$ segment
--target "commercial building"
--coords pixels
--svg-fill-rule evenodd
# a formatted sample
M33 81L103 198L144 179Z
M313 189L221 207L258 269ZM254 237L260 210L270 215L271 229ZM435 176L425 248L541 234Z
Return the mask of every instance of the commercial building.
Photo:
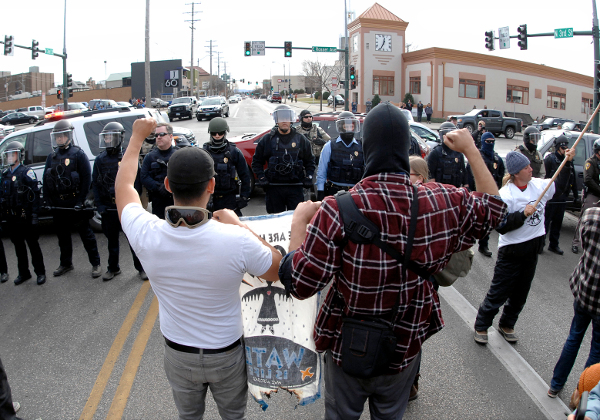
M46 92L54 87L54 73L45 73L39 72L39 66L31 66L28 73L16 74L12 75L8 72L1 72L6 75L0 76L0 100L4 100L11 95L15 95L17 91L33 93L37 91Z

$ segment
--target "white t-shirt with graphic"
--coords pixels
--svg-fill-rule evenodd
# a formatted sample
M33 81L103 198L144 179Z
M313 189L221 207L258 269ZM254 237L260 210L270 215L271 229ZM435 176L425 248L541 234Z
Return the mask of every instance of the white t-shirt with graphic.
M544 220L545 206L547 201L552 198L555 192L555 185L553 183L540 201L534 214L530 216L525 220L524 225L519 228L504 234L499 234L499 248L511 244L522 243L545 234ZM502 199L508 206L508 212L511 213L518 211L523 211L528 204L533 205L548 184L552 180L546 179L532 178L528 184L526 189L522 191L511 182L502 187L499 192Z
M208 349L223 348L239 339L243 332L239 289L245 271L258 277L268 271L272 262L271 250L263 244L247 229L211 220L199 227L192 229L182 226L176 228L146 211L138 204L127 204L122 213L122 227L146 272L159 303L159 314L161 333L170 340L183 345Z

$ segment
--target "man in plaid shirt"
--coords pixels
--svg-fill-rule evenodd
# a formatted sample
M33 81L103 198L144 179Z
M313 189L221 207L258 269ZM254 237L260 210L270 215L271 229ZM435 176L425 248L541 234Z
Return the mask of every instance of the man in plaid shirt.
M565 343L559 359L554 369L553 376L548 396L554 399L564 386L576 359L582 341L590 323L592 323L593 331L589 355L584 368L600 362L600 268L598 264L600 260L600 208L594 207L586 210L581 217L579 224L581 230L577 233L580 235L583 254L569 281L570 288L575 298L574 303L574 315L568 337Z
M280 266L280 278L289 292L301 300L320 292L331 280L332 285L318 316L314 333L317 351L325 352L325 419L359 419L368 397L372 419L401 418L407 405L410 389L418 369L422 343L443 327L439 299L431 283L412 272L401 269L399 262L373 244L359 245L345 241L336 200L330 196L321 203L304 202L294 211L290 244L290 252ZM434 183L418 186L419 214L411 257L422 269L434 274L444 268L453 253L468 249L504 220L507 206L499 199L497 187L467 130L450 132L444 137L448 146L465 154L472 167L478 191L470 194L466 189ZM414 193L410 180L409 150L410 138L408 122L399 109L388 103L381 103L370 112L364 122L363 146L365 162L365 177L349 191L361 212L379 228L382 240L400 252L404 252L410 221L410 208ZM365 379L353 378L342 370L341 333L342 317L380 317L388 321L399 292L400 298L395 330L397 345L394 357L386 375Z

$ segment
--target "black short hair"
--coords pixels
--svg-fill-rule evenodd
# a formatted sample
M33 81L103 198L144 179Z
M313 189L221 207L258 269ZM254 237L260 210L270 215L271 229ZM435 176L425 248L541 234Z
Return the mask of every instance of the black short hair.
M199 183L190 184L178 183L169 181L169 186L175 198L180 204L184 205L189 202L196 200L206 191L208 184L210 180Z

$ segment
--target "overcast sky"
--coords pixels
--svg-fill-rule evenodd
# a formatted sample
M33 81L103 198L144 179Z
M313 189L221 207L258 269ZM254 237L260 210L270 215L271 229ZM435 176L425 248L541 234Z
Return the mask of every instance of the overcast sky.
M529 50L521 51L513 38L509 50L496 50L490 53L485 48L484 31L509 26L511 34L516 34L519 24L527 24L529 33L551 32L555 29L572 27L576 31L590 31L592 26L592 0L546 1L505 0L494 2L471 1L453 2L438 0L380 0L379 4L409 23L406 33L407 43L413 43L411 50L438 47L450 48L522 60L589 75L593 75L593 52L591 36L578 36L569 39L529 38ZM294 50L292 59L284 59L282 50L266 50L266 57L243 57L244 41L266 41L266 46L283 46L284 41L292 41L294 46L337 46L344 29L344 0L308 0L279 2L262 0L204 0L195 6L198 12L194 41L194 62L210 72L209 40L214 39L213 74L217 74L217 51L221 52L221 75L224 71L223 62L227 62L227 71L232 78L255 82L284 71L300 74L302 61L317 59L333 63L338 54ZM67 0L67 17L66 40L68 56L68 70L76 81L84 81L91 77L98 81L113 73L131 71L130 62L144 61L145 23L145 0L104 0L97 2L82 0ZM2 7L2 35L14 35L16 44L31 46L32 39L39 41L42 48L49 47L62 54L64 0L4 0ZM185 66L189 66L191 47L190 13L192 0L150 0L150 60L182 59ZM43 54L31 61L31 51L17 48L13 57L0 55L0 71L9 71L13 74L27 72L30 66L39 66L41 72L53 72L58 83L62 80L62 59ZM358 16L375 3L370 0L348 0L348 9Z

